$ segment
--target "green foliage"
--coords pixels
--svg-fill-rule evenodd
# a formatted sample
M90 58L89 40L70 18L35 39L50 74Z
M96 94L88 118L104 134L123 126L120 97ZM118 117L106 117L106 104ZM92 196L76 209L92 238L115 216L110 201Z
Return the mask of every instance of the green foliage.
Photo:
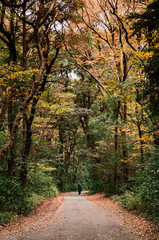
M131 210L135 210L138 212L145 212L147 215L147 217L159 220L159 156L158 158L159 153L155 152L151 160L147 166L144 171L138 171L136 176L130 179L130 191L127 191L120 196L114 196L113 199L114 200L120 201L127 209Z
M105 182L104 185L104 192L106 197L111 196L113 193L113 182L109 180Z
M50 198L58 195L58 191L50 176L46 173L41 170L39 170L35 175L31 172L29 175L28 182L28 186L27 188L23 188L20 181L16 178L13 177L9 178L5 178L4 176L0 176L0 212L0 224L7 222L8 220L12 218L12 214L22 214L26 215L41 201L45 198Z
M3 132L1 132L0 139L0 147L4 146L3 145L6 141L6 134Z
M77 191L77 183L73 183L69 184L70 183L65 183L64 186L64 191L66 192Z
M103 181L97 180L99 181L92 181L92 184L90 186L90 192L94 194L95 193L102 192L103 191L104 185Z
M150 113L150 117L155 118L153 117L158 117L159 109L159 97L158 99L159 83L158 79L159 69L158 67L159 63L159 50L158 46L159 36L158 31L159 33L159 20L158 16L159 6L159 1L155 0L148 4L144 12L140 14L134 14L130 15L130 19L135 18L136 20L133 25L133 29L134 33L138 38L140 41L142 34L146 37L148 45L144 50L145 51L152 54L152 56L147 58L146 59L143 65L144 65L144 71L146 75L146 82L144 78L143 82L143 88L139 95L137 100L141 101L142 97L144 99L146 103Z
M159 219L159 157L159 153L155 153L150 162L141 176L135 179L134 184L138 185L137 186L136 192L138 196L139 196L144 207L144 209L147 213L148 217L149 216L155 217Z
M94 193L103 192L104 188L104 181L102 181L99 170L94 168L92 169L91 170L89 177L90 178L89 181L89 188L90 192L94 194Z
M12 212L20 214L21 213L26 214L31 210L33 206L33 202L31 198L31 194L29 192L28 188L23 188L20 183L16 178L6 178L2 176L0 176L0 202L1 210L6 211L12 211Z
M58 190L53 182L53 181L52 177L48 175L49 174L42 171L43 170L38 170L35 175L33 172L31 172L29 173L28 180L28 184L30 188L31 188L33 192L37 194L42 195L46 198L49 198L54 197L58 195Z
M0 211L0 224L3 224L8 222L8 219L9 221L12 217L12 213L8 212L3 212L1 213Z
M112 196L112 198L114 201L118 201L122 203L126 209L133 211L135 210L136 211L141 211L143 208L142 203L140 197L133 192L126 191L123 195L119 196Z

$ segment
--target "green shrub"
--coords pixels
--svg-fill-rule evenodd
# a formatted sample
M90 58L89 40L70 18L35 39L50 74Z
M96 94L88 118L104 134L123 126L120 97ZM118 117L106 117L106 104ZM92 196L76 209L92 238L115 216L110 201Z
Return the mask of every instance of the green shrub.
M133 192L126 191L123 195L119 196L113 196L112 198L114 201L118 201L122 203L126 209L133 211L137 211L138 212L142 210L142 204L141 200L139 196L134 194Z
M143 207L148 216L159 219L159 151L156 151L150 160L150 161L143 172L139 172L136 177L132 179L134 187L132 188L140 198L143 205Z
M130 191L126 191L126 192L119 196L114 196L113 199L121 202L127 209L131 210L135 210L146 213L149 218L159 221L159 152L156 152L152 157L146 167L144 171L141 171L141 170L137 172L136 176L130 179L130 183L129 185Z
M64 191L66 192L77 191L77 185L79 184L75 183L72 183L68 184L70 183L65 183L63 188L63 192Z
M1 213L0 211L0 224L3 224L8 222L8 219L9 221L12 217L12 213L8 212L3 212Z
M18 180L18 179L11 177L13 178L6 178L2 176L0 176L0 204L1 210L9 212L10 211L17 213L22 213L26 214L31 210L33 206L33 202L31 198L31 194L30 194L28 189L27 188L23 188Z
M112 195L113 193L113 182L109 180L104 184L104 189L105 197L108 197Z
M12 215L11 213L16 214L22 214L27 215L33 208L35 206L44 198L51 198L57 195L58 191L55 185L54 183L53 185L52 179L49 175L41 171L38 171L36 175L34 177L33 173L30 173L28 179L28 186L27 188L23 188L19 180L18 179L13 177L9 178L5 178L5 177L0 175L0 224L4 223L9 219L10 219Z
M32 172L29 173L28 180L28 184L29 186L32 190L32 192L37 194L42 195L46 198L50 198L54 197L58 195L58 190L53 181L52 177L51 177L46 173L41 170L40 170L35 174Z
M104 182L102 180L98 180L96 181L92 181L91 185L90 183L90 189L89 187L90 192L94 194L94 193L103 192L104 190Z

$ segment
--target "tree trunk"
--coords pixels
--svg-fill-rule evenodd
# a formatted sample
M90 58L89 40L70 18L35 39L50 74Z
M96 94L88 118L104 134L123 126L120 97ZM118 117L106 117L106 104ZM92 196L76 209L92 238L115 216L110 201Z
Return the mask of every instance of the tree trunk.
M10 156L8 162L7 177L14 176L16 176L16 139L12 146L10 150Z
M152 120L154 131L153 138L154 136L154 145L157 150L159 147L159 119L156 117L154 117L158 119L152 119Z
M7 176L9 177L13 175L14 177L16 174L16 137L15 135L15 140L14 140L10 149L10 153L8 161L8 163ZM13 126L13 123L15 119L16 108L13 103L13 102L9 100L8 105L8 126L10 134L11 134Z
M144 161L144 154L143 147L144 141L142 139L142 133L140 125L136 126L138 127L138 131L140 140L140 154L141 168L143 171L144 167L143 168Z
M75 162L75 153L73 150L73 161L72 165L73 175L73 183L75 183L76 179L77 167L76 169Z
M114 165L113 178L113 194L115 194L116 196L117 192L117 167L116 158L115 161ZM118 144L118 127L116 124L115 129L115 156L117 156ZM117 125L117 120L116 123Z
M7 110L7 105L6 100L3 102L1 103L3 104L1 108L0 119L0 130L1 130L5 119L5 115Z
M26 18L26 4L24 1L23 10L23 43L22 41L23 47L23 55L22 62L22 66L25 70L27 67L27 57L28 45L26 39L26 32L27 34L26 29L26 20L25 22Z
M154 146L157 148L159 148L159 133L154 133Z
M123 132L122 131L122 136L123 152L123 161L122 165L123 171L123 177L125 182L128 182L129 174L129 170L128 155L127 140L127 136L125 128ZM127 118L127 104L125 100L124 101L124 110L123 117L124 115L123 119L125 124L126 124Z
M59 173L60 180L59 187L60 190L63 191L63 178L64 168L63 163L64 163L63 159L64 151L64 145L63 147L64 142L63 129L61 124L59 124L59 136L60 144L61 142L59 149L60 157L61 161L60 159L61 165L61 169ZM63 115L60 119L60 121L63 121Z
M118 102L115 114L116 114L115 119L115 147L114 145L115 149L115 161L114 165L113 178L113 192L116 196L117 192L117 176L118 178L117 173L117 164L116 160L118 151L118 118L120 106L120 101L118 101Z
M24 187L26 187L27 183L27 179L28 165L28 159L31 145L32 139L31 140L32 135L32 131L31 128L32 122L28 121L27 117L25 116L23 119L23 132L24 130L23 134L24 140L22 154L22 161L20 171L20 179L23 186Z

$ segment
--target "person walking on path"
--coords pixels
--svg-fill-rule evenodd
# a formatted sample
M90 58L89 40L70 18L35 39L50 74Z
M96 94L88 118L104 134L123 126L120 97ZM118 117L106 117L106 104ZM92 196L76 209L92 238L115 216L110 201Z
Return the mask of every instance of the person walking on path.
M78 195L80 195L82 190L82 188L81 184L78 184Z

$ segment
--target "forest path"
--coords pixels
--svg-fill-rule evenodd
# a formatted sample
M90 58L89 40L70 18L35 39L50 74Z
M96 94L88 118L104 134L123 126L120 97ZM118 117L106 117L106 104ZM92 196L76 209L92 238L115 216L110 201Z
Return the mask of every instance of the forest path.
M85 240L93 239L110 240L136 240L139 238L136 238L125 231L123 226L123 222L104 210L102 208L91 202L82 196L78 196L77 193L65 193L64 195L65 199L65 203L58 209L56 213L56 217L58 216L55 222L43 227L40 229L24 233L22 230L21 235L14 236L7 238L3 238L10 240L76 240L80 239Z

